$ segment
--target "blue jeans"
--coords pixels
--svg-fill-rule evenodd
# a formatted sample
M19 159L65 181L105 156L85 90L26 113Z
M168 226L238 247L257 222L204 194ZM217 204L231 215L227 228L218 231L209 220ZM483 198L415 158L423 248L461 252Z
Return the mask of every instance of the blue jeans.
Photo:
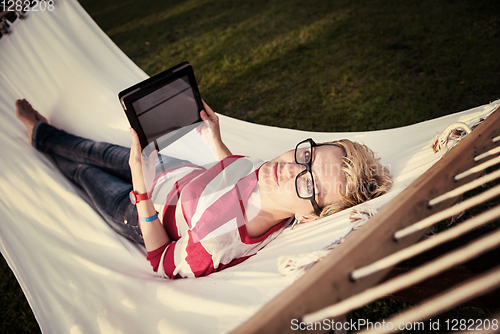
M144 245L142 234L139 226L136 206L132 205L129 199L129 192L133 189L130 169L128 164L130 149L112 144L94 141L72 135L64 131L55 128L47 123L40 122L34 125L32 140L32 144L36 149L49 155L63 174L79 187L85 191L93 203L96 210L117 233L139 244Z

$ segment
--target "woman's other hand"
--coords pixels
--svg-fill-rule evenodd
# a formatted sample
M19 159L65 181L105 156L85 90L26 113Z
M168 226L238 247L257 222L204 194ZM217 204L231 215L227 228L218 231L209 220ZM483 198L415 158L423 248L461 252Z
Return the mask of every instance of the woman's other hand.
M219 123L219 118L211 108L202 100L205 110L200 111L200 115L204 123L199 126L196 130L202 137L205 144L219 160L221 160L228 156L232 155L232 154L223 142L221 136L220 128Z
M207 123L212 133L214 140L221 140L221 136L218 116L215 113L205 102L206 101L201 101L203 102L204 110L203 109L200 113L201 119Z

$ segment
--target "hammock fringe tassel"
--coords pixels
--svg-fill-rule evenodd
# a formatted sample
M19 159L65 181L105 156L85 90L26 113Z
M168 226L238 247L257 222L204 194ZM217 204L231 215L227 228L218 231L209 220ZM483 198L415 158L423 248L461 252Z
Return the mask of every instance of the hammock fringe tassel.
M346 236L334 242L323 250L314 251L306 253L286 255L278 258L278 271L282 276L296 275L296 279L301 276L314 264L319 261L324 257L337 245L343 242L343 240L350 234L349 232ZM378 212L377 210L367 204L364 204L352 209L351 213L349 218L354 225L351 232L359 228Z
M462 139L469 134L472 130L468 125L462 122L456 122L451 124L440 134L435 137L432 141L432 148L435 154L436 153L448 147L449 142L453 140L453 144L448 148L448 150L455 145Z

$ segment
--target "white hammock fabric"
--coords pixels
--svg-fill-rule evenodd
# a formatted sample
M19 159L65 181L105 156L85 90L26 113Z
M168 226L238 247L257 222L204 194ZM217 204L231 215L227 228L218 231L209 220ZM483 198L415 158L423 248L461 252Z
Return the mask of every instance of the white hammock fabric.
M143 250L114 233L68 180L54 168L49 159L29 146L25 129L15 116L14 102L18 98L26 98L56 126L78 135L128 146L131 142L126 118L117 99L118 92L147 77L135 64L122 53L91 19L75 0L59 0L53 12L29 13L24 21L18 20L11 26L11 34L0 38L0 141L0 193L0 250L16 276L44 333L225 333L235 328L286 287L294 281L293 276L282 276L278 273L277 260L280 256L321 250L341 240L353 229L348 210L310 224L302 224L293 230L288 229L258 254L241 264L204 278L180 280L163 280L153 273ZM343 138L364 142L377 152L391 168L395 183L390 193L369 203L376 209L386 203L432 165L442 154L434 154L430 146L431 139L451 123L459 121L470 125L489 114L499 102L407 127L375 132L351 133L314 133L256 125L220 116L223 136L232 152L266 159L270 159L293 147L300 140L311 136L318 142Z

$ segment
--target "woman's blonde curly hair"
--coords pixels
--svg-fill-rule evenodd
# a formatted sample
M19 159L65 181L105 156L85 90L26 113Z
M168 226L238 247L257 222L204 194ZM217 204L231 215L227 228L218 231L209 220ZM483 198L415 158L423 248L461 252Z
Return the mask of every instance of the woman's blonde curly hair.
M322 218L377 197L385 193L391 188L392 182L389 169L380 163L380 158L370 149L366 145L351 141L347 139L343 139L335 141L322 143L318 145L332 145L337 146L343 149L344 153L342 170L345 177L345 184L339 192L341 200L327 205L322 209L320 218Z

